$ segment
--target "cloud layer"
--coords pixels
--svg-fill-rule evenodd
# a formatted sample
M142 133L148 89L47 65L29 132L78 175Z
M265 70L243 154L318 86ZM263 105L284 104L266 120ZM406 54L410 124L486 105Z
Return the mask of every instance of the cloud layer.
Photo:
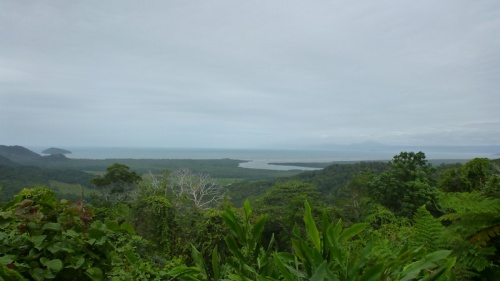
M86 1L82 2L68 1L36 2L0 1L0 120L1 142L6 144L195 147L290 147L301 145L360 142L372 140L390 144L445 144L468 145L497 144L500 139L500 93L500 39L500 4L496 1L415 1L411 2L373 1L348 2L342 1L222 1Z

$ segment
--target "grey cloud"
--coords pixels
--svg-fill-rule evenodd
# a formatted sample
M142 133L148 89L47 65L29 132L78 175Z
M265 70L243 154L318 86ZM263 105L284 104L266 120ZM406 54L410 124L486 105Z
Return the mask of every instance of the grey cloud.
M494 0L475 3L464 1L426 1L410 2L376 1L351 2L255 1L239 3L231 1L197 3L193 2L150 1L146 3L131 1L93 1L77 2L55 1L50 3L3 1L0 16L0 115L3 121L18 115L15 122L0 122L0 130L8 132L7 142L25 144L34 130L42 144L49 144L56 139L71 144L99 144L191 146L264 146L274 144L311 144L329 142L359 142L371 139L383 142L458 144L496 144L498 137L493 127L464 125L500 122L499 105L500 41L493 35L500 33L500 6ZM42 126L46 132L58 132L62 128L77 128L66 136L43 135Z

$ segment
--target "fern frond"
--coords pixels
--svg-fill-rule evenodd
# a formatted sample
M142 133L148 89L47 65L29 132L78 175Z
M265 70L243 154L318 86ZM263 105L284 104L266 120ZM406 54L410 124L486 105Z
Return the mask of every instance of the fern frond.
M500 211L500 199L491 198L484 195L478 192L472 192L470 193L465 192L461 193L445 193L440 199L440 205L446 209L450 209L457 213L462 214L468 213L469 214L477 214L494 213L498 214Z
M479 243L480 245L484 245L492 238L499 235L497 226L500 226L500 199L488 197L478 192L467 193L449 193L442 196L441 205L446 208L449 212L438 219L441 221L449 221L453 223L448 228L461 234L465 240L475 237L471 242Z
M472 244L477 245L484 247L487 246L488 242L493 238L499 235L500 235L500 225L495 225L497 226L491 226L484 229L474 234L469 240Z
M410 238L410 242L412 246L423 246L429 251L434 251L442 248L443 244L442 239L444 231L444 227L439 220L433 217L427 210L425 206L421 206L417 211L414 216L414 224L412 227L413 233Z
M488 248L472 246L460 256L461 261L468 267L480 272L490 266L490 261L488 257L494 256L495 251L495 247L486 247Z

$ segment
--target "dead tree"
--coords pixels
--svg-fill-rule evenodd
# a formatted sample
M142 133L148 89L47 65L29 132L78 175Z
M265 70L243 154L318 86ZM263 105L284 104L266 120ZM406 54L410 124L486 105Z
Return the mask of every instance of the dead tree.
M170 191L179 199L185 198L193 203L196 208L202 209L206 209L218 203L225 197L221 187L216 180L210 177L210 175L203 173L195 173L188 169L181 169L172 173L170 180Z

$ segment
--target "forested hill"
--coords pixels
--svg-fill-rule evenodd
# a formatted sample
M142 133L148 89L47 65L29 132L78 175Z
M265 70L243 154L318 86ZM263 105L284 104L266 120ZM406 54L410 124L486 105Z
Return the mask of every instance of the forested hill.
M92 175L83 171L75 169L69 169L61 166L56 168L52 167L45 167L45 164L70 160L63 155L56 155L42 156L22 146L10 146L0 145L0 186L2 186L2 193L0 197L0 202L4 202L10 200L14 194L20 192L23 188L36 186L40 185L45 186L49 186L49 181L56 181L71 184L79 184L83 186L90 186L89 181Z
M355 176L365 172L369 174L376 175L381 173L389 167L389 161L364 161L355 163L349 162L341 162L332 164L320 170L309 171L303 172L293 176L267 180L238 182L233 184L228 187L228 193L233 203L237 206L242 206L243 202L248 198L256 198L261 196L270 188L279 182L298 181L314 185L321 194L325 196L338 196L342 189L347 187L348 185ZM440 171L461 166L466 160L435 160L429 162L433 164L436 169L435 177L440 173ZM500 159L492 160L493 165L500 166Z
M335 191L340 187L348 182L357 174L364 170L368 169L373 171L377 174L381 172L387 168L388 164L387 162L374 161L370 162L362 162L347 164L340 164L342 163L333 164L321 170L309 171L290 177L290 180L297 180L313 184L317 187L320 192L328 192Z
M56 150L50 149L49 152L54 152L49 155L43 156L28 149L22 146L10 146L0 145L0 157L6 158L12 162L23 165L37 165L37 166L55 162L59 162L68 160L68 158L62 154L66 150ZM10 164L6 162L6 163L0 162L0 164ZM67 151L68 154L72 152ZM60 153L54 153L56 152L62 152Z
M15 163L8 158L0 155L0 165L10 165L8 166L16 165L16 163Z
M354 176L365 170L373 171L375 174L379 174L388 167L388 162L372 161L352 163L336 163L326 167L322 170L308 171L289 177L283 177L271 180L238 182L233 184L228 187L228 193L234 205L241 206L246 198L256 198L262 195L272 186L279 182L294 181L300 181L305 183L312 184L323 194L335 194L343 187L347 185Z
M16 163L23 164L31 163L42 160L42 156L24 147L20 146L12 146L0 145L0 156L4 157Z
M44 154L58 155L67 154L71 154L71 151L66 150L58 148L54 148L52 147L48 149L47 149L41 152Z

